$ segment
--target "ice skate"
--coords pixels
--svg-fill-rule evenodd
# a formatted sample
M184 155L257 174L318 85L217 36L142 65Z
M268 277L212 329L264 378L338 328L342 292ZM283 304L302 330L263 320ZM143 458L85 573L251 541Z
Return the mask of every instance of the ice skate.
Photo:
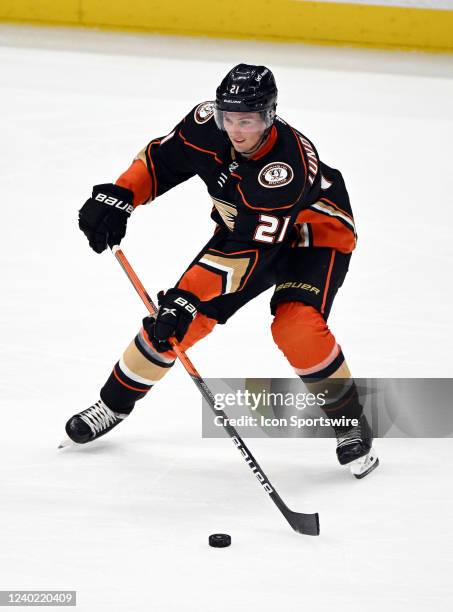
M336 431L337 443L337 458L341 465L349 465L350 471L356 478L360 479L364 477L376 468L379 464L379 460L372 447L373 438L371 429L365 416L362 415L358 425L354 426L347 430Z
M68 438L63 440L58 447L63 448L69 445L76 444L84 444L92 441L107 433L119 424L129 414L123 414L114 412L104 404L101 399L87 409L71 417L67 422L65 427Z

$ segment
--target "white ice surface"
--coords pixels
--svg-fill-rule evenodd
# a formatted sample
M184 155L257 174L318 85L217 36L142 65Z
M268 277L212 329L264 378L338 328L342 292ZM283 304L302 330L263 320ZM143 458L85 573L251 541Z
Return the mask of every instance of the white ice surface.
M140 323L144 310L112 256L91 253L76 226L76 213L94 184L114 180L149 139L165 134L198 101L210 99L221 76L238 61L270 64L280 86L279 113L313 139L324 161L342 170L348 185L360 238L346 282L333 307L330 323L356 376L451 377L453 226L451 186L453 129L453 59L449 57L249 43L207 41L1 26L0 31L1 238L0 245L2 284L1 310L0 543L0 589L77 589L80 611L265 611L446 610L452 607L451 576L452 537L451 440L378 440L382 466L365 481L356 481L337 466L331 440L253 440L253 451L285 500L294 509L320 512L322 536L316 539L293 534L254 479L229 440L200 440L200 399L182 367L177 367L115 432L90 447L55 452L67 418L97 400L99 387ZM202 183L194 179L134 214L122 246L151 294L173 284L211 233L210 203ZM292 373L270 338L269 292L254 301L192 351L191 356L205 377L284 377ZM234 545L225 551L207 547L209 532L230 532Z

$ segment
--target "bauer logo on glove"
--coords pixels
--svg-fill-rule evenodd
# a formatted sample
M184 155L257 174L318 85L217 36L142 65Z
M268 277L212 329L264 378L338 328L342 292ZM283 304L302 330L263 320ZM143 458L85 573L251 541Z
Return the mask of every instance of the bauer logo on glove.
M114 207L124 211L130 214L133 212L134 208L129 202L125 202L114 197L100 192L96 195L95 200Z
M96 253L102 253L109 246L119 245L125 235L128 218L133 211L133 191L114 184L101 184L93 187L92 195L79 211L79 227L87 238L90 246Z
M197 308L181 296L176 298L174 302L179 305L192 315L192 319L193 317L194 319L197 313Z
M159 292L158 297L159 308L156 317L148 317L143 320L143 325L150 339L158 352L164 352L172 349L169 339L173 337L179 342L182 341L190 324L196 316L200 302L199 298L190 292L175 288L168 290L165 294L163 291Z

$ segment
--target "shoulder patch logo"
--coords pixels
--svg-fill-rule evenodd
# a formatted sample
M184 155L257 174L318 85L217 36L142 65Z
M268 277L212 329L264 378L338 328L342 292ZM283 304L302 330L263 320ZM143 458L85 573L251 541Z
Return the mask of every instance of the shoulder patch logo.
M213 116L214 112L214 102L210 101L199 104L195 110L194 114L194 118L197 124L201 124L206 123Z
M294 173L292 167L283 162L272 162L263 167L258 176L258 181L263 187L270 188L275 188L289 184L294 179Z

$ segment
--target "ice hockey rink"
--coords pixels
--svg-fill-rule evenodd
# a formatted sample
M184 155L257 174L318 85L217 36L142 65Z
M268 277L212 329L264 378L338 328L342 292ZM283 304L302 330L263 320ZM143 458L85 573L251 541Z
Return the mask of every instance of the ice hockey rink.
M337 465L333 440L252 440L249 445L282 497L294 511L320 512L321 536L316 538L295 534L260 487L229 439L201 439L201 399L180 364L137 407L130 419L91 446L56 451L68 417L96 402L100 387L140 324L146 312L110 252L96 257L77 228L77 212L96 184L114 181L141 148L154 137L165 135L198 102L211 99L223 74L237 62L264 63L273 69L279 88L279 114L314 141L323 160L344 172L360 237L347 278L328 319L356 377L451 377L453 226L451 190L453 127L453 56L245 42L169 38L77 30L0 26L1 242L1 293L0 590L77 590L77 609L90 612L354 611L445 611L452 608L452 439L377 439L381 467L361 482ZM150 293L172 286L212 231L210 200L201 181L195 178L133 214L122 247ZM189 353L204 377L284 377L293 375L270 335L269 292L255 300ZM233 545L227 549L210 549L207 535L218 532L231 533Z

